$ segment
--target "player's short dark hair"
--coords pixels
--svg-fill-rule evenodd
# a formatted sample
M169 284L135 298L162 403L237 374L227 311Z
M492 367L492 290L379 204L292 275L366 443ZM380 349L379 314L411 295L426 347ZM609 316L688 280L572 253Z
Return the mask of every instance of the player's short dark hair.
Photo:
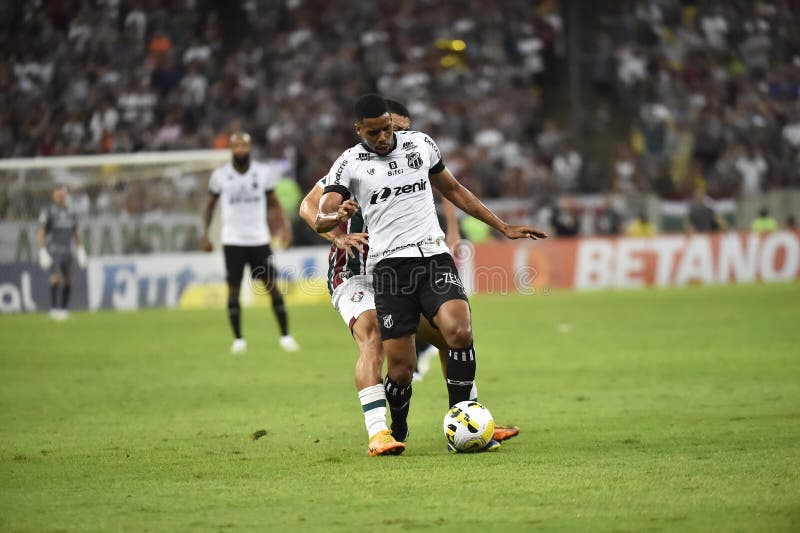
M394 100L389 99L385 99L385 101L387 108L390 113L396 114L409 119L411 119L409 110L402 104Z
M354 111L356 119L360 122L367 118L376 118L388 112L389 112L386 101L379 94L370 93L359 97L354 106Z

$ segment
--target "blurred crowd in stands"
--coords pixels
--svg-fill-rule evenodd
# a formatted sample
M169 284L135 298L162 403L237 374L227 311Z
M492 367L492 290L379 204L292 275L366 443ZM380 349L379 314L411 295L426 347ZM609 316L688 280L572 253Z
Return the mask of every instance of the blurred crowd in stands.
M794 0L680 2L676 0L653 0L622 3L605 30L598 33L593 60L593 85L601 103L597 109L598 122L608 118L612 103L635 119L633 134L627 145L621 145L613 170L613 185L617 191L652 190L664 197L688 198L699 187L714 197L756 193L778 186L800 186L800 2Z
M515 0L504 2L446 2L415 0L365 2L305 0L228 2L178 1L103 1L65 2L30 2L6 4L4 17L13 16L12 31L5 33L0 74L3 103L0 118L0 155L8 157L224 147L231 130L242 128L250 131L269 157L288 155L294 161L298 180L306 189L325 173L338 154L353 142L351 107L355 96L372 90L403 100L413 113L413 126L437 137L452 167L481 193L496 197L504 192L504 183L519 180L515 169L536 160L535 136L542 128L541 87L556 83L562 46L563 25L558 3Z
M800 4L797 0L747 1L635 0L597 3L580 16L588 37L579 61L589 95L583 123L585 136L608 136L611 153L599 171L588 172L587 155L568 132L569 106L556 111L543 105L549 93L567 90L566 2L525 0L444 2L433 0L279 0L212 2L208 0L34 0L3 3L0 66L0 158L227 147L229 133L242 128L252 133L263 157L288 159L301 189L308 190L344 148L353 144L351 104L355 96L372 90L406 103L412 113L412 128L428 132L439 142L449 167L471 189L483 198L531 198L566 212L555 198L583 192L615 192L627 198L627 219L637 214L641 194L655 192L662 197L690 200L698 189L716 198L800 184Z

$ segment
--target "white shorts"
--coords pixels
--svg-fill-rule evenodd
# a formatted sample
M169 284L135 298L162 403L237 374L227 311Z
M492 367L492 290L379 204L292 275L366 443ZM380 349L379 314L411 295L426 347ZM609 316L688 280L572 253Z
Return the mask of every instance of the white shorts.
M374 293L371 281L371 276L363 275L354 276L346 280L335 289L331 297L332 304L339 313L351 331L356 320L361 314L367 311L375 309Z

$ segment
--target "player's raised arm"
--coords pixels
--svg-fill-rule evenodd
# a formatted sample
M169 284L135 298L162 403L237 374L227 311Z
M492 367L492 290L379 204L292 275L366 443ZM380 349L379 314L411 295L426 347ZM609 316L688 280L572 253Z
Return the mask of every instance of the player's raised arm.
M299 216L313 229L315 229L315 221L317 216L319 203L324 189L318 185L315 185L302 200L299 207Z
M353 248L363 253L363 246L368 246L368 238L366 233L354 233L348 234L337 226L327 232L320 233L321 236L333 244L338 248L347 251L348 256L354 257ZM301 203L299 209L299 216L313 229L315 229L315 222L317 217L320 200L323 194L323 187L320 185L315 185L304 198Z
M509 239L530 238L534 240L549 237L546 233L532 227L511 225L501 219L490 210L470 191L458 182L449 170L445 167L441 172L430 174L429 178L432 184L443 196L465 212L478 219L500 232Z
M342 222L350 219L358 209L358 203L351 199L345 199L343 193L334 190L329 191L327 186L325 191L320 199L318 211L316 215L313 227L319 233L324 233L330 231Z

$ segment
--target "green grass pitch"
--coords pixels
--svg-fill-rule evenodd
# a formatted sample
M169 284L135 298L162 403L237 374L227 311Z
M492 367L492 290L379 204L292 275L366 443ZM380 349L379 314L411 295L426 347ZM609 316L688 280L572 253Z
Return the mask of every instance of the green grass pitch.
M463 531L799 531L800 519L800 284L633 292L474 297L473 304L480 398L501 423L517 423L523 432L495 454L447 455L441 425L446 408L446 390L436 368L414 390L407 453L398 457L366 458L366 435L353 384L354 344L331 306L290 308L293 331L304 350L288 355L278 350L275 321L267 310L244 310L244 331L250 346L246 356L229 355L230 336L224 311L192 312L157 310L128 313L75 313L67 323L51 323L44 315L0 316L0 531L128 530L383 531L410 530ZM267 436L251 441L252 432L267 429Z

